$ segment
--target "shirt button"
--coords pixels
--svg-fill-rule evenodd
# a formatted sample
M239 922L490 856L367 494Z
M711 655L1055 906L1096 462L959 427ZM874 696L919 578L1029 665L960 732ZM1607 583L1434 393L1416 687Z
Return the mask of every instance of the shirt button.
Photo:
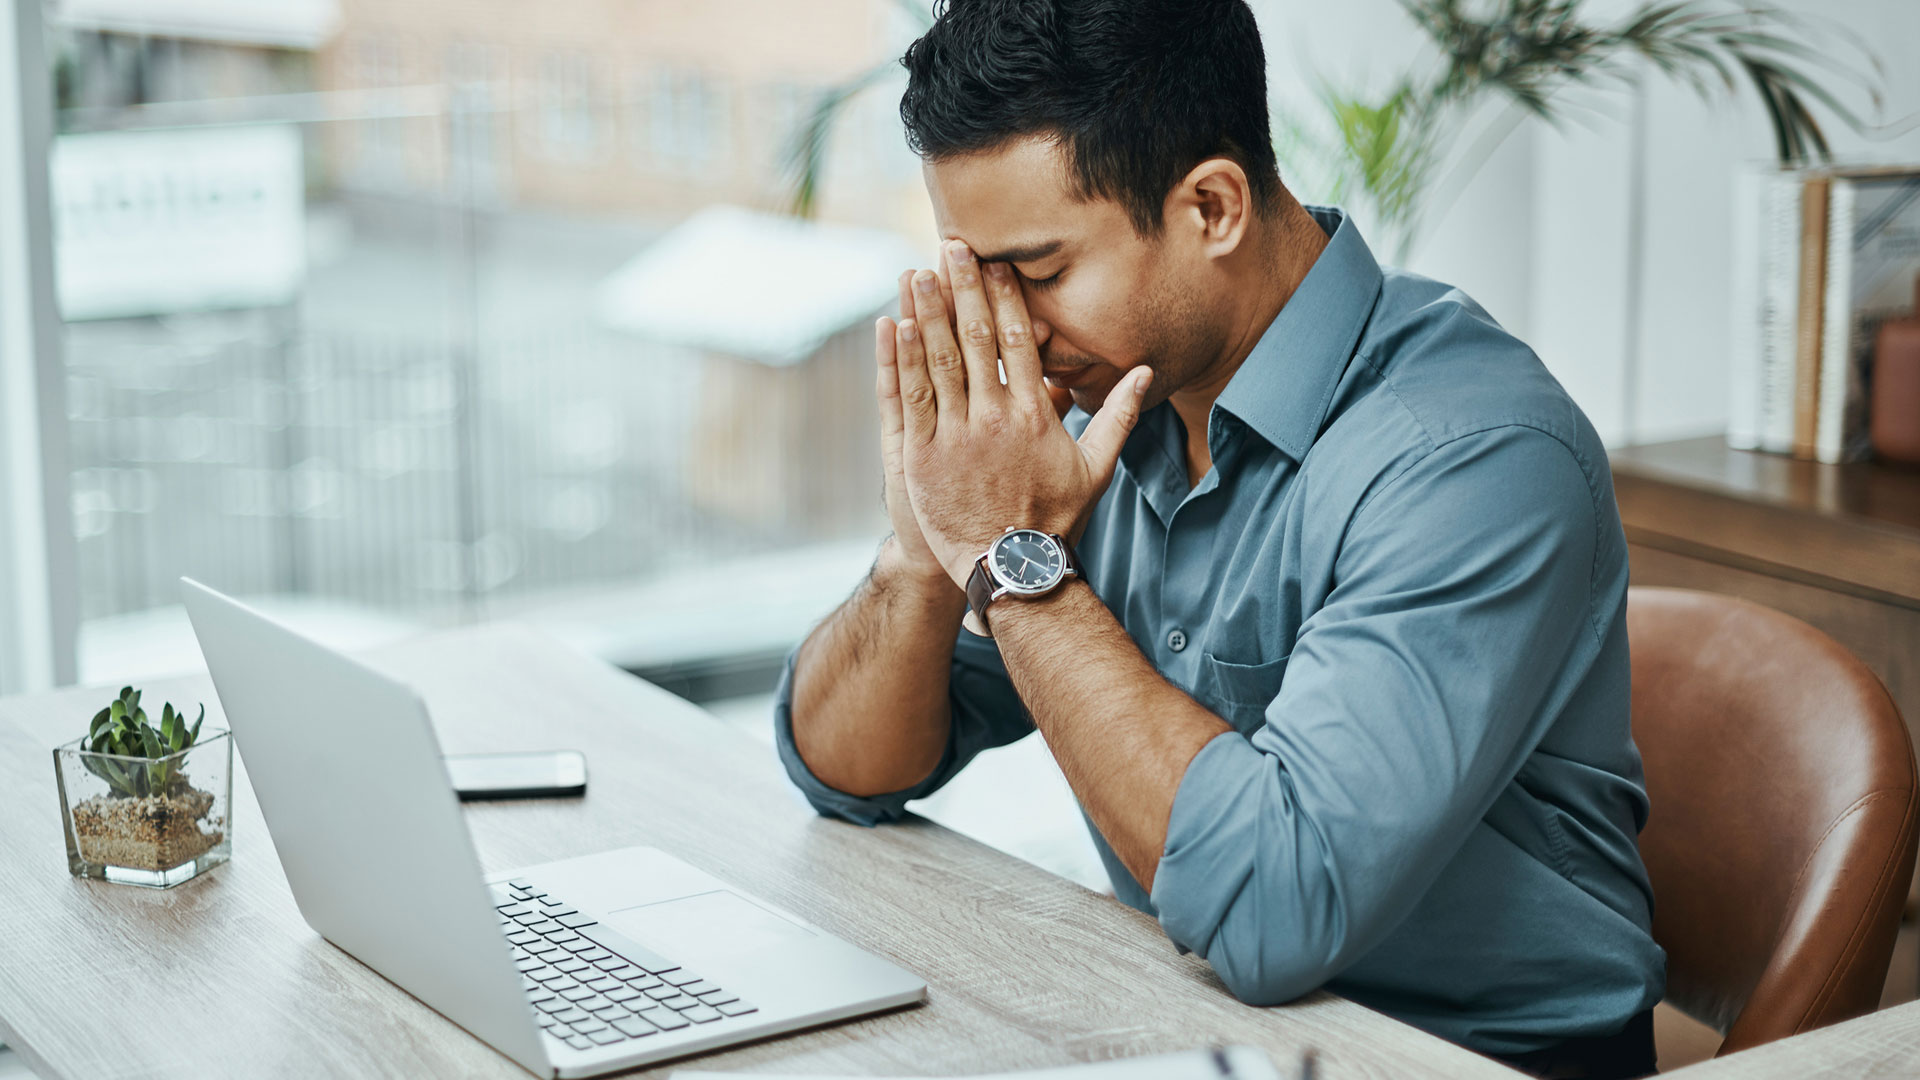
M1187 635L1179 627L1169 631L1166 641L1168 648L1175 653L1183 651L1188 642Z

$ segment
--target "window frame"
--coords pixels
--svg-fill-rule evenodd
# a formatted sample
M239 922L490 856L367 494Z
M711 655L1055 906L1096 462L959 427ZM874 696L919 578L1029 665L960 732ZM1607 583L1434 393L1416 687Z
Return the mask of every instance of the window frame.
M77 676L78 589L68 492L64 363L54 273L48 158L53 132L52 85L45 55L41 5L33 0L11 0L0 14L0 235L19 237L25 242L0 245L0 694L31 692L73 683Z

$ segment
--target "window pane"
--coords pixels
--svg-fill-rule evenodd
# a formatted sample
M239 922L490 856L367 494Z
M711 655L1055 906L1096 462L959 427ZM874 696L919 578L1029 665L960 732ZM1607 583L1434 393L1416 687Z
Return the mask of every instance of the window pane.
M818 614L816 600L769 604L770 587L842 595L884 530L871 393L870 321L932 228L923 190L891 112L900 87L887 81L850 105L830 140L814 223L785 218L792 186L783 151L822 90L891 60L916 29L890 0L830 0L802 12L776 0L592 13L536 5L496 9L478 23L466 9L307 0L237 17L170 4L180 17L131 35L100 0L55 14L61 130L54 169L60 283L67 323L74 524L81 572L84 677L118 678L198 660L176 612L180 574L263 601L319 632L359 644L398 630L511 612L599 643L612 659L657 672L719 670L747 655L758 668ZM752 288L781 289L798 260L825 259L804 297L778 311L743 301Z

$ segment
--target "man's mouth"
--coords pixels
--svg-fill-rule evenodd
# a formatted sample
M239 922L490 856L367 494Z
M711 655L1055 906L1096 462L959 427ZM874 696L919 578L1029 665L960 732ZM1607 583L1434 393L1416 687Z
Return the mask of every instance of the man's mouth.
M1085 378L1094 365L1085 365L1077 367L1060 369L1042 369L1046 379L1054 387L1072 388Z

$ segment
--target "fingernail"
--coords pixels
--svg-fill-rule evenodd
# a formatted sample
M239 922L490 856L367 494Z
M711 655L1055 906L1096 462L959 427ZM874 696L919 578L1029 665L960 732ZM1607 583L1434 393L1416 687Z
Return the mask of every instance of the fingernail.
M972 261L973 255L968 245L959 240L948 245L948 253L951 260L957 264L965 264Z
M1007 264L999 262L987 264L987 272L995 281L1005 281L1008 277L1010 272Z
M913 320L906 320L898 324L900 336L904 340L911 341L915 339L917 335L917 328Z
M1134 393L1135 398L1143 398L1153 379L1153 373L1151 369L1147 369L1146 374L1136 379Z
M936 287L937 277L933 272L924 270L916 273L914 277L914 285L917 290L923 292L931 292Z

